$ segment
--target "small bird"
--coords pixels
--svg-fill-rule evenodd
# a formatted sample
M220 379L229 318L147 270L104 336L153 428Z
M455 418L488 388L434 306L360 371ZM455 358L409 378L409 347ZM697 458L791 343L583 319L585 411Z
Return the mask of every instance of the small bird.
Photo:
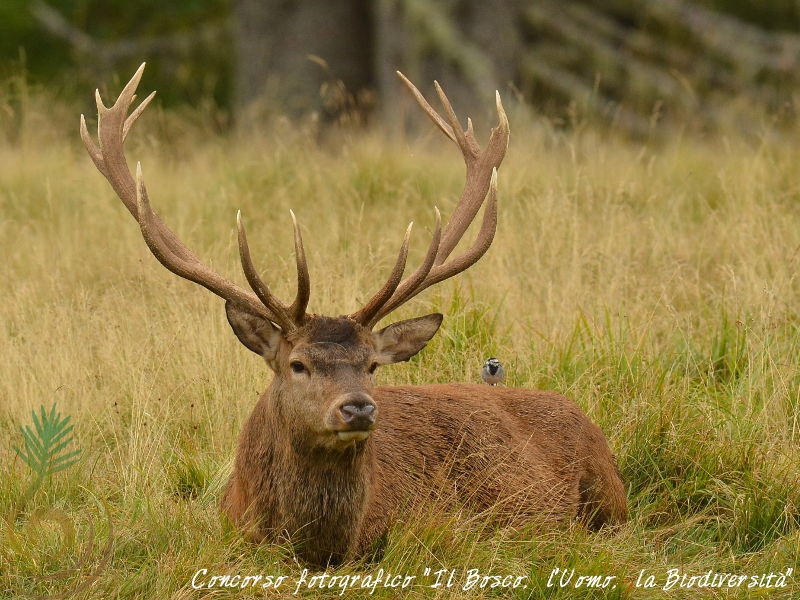
M505 375L503 367L497 358L491 357L484 363L481 375L484 381L489 384L494 386L503 382Z

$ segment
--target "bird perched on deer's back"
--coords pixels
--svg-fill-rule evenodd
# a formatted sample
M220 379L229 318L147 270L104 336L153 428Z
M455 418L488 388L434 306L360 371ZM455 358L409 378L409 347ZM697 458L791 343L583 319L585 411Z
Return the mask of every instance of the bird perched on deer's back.
M496 385L504 380L505 375L503 367L497 358L491 357L484 363L481 375L485 382L491 385Z

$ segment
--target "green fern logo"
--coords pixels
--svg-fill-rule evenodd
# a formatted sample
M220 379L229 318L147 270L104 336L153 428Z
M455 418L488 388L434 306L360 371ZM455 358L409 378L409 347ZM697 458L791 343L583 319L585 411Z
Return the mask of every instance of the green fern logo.
M49 587L57 581L60 591L42 595L34 593L29 580L26 586L14 590L18 595L36 598L63 599L75 596L93 584L109 564L113 550L113 525L109 508L104 500L100 500L107 519L107 540L105 546L96 550L94 520L90 519L86 538L79 553L76 549L76 521L62 509L51 507L39 507L29 511L26 518L22 518L27 505L47 478L72 466L80 459L81 450L69 447L74 441L71 417L60 415L54 403L49 411L43 406L31 413L33 425L19 426L24 444L13 447L16 453L34 473L34 480L19 503L4 521L0 518L0 556L19 565L24 563L36 572L44 561L58 561L66 566L60 570L45 575L39 572L32 578L36 585ZM54 554L41 534L44 522L62 530L62 544Z
M32 411L33 428L29 425L19 427L24 439L24 445L22 449L14 445L15 451L37 476L32 485L28 495L33 494L45 478L65 469L73 465L78 461L81 450L67 451L67 447L75 439L71 434L74 426L69 424L70 416L61 417L54 403L48 413L42 405L38 416L36 410Z

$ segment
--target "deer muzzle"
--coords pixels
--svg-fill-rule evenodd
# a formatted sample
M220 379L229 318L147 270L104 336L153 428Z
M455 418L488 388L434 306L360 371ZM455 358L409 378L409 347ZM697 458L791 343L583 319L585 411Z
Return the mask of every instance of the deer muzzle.
M339 427L335 431L337 438L342 441L356 441L366 439L375 425L378 413L378 409L371 397L365 393L357 392L343 395L338 401L335 412Z

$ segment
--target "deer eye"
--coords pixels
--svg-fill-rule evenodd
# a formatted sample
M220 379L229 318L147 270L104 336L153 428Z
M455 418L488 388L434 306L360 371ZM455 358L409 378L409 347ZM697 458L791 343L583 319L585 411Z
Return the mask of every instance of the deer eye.
M369 374L373 374L376 370L378 366L379 366L377 362L373 362L368 369Z
M302 373L307 372L306 366L301 362L299 361L293 361L290 363L290 367L294 373L298 373L298 374Z

